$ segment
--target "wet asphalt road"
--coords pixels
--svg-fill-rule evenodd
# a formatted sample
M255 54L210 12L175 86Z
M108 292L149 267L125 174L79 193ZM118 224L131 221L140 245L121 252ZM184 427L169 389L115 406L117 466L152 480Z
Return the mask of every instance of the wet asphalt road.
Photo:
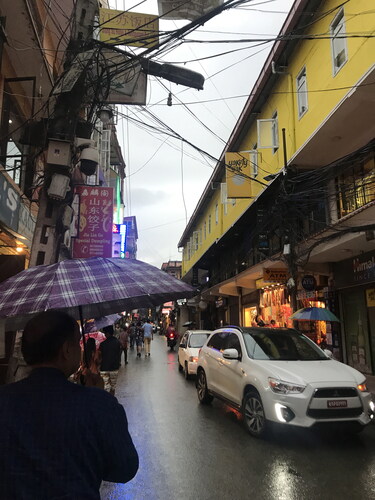
M359 436L341 435L325 435L304 431L286 431L266 441L251 438L244 429L240 415L216 400L210 406L203 406L198 403L194 381L185 381L177 366L177 354L168 352L165 337L155 336L151 346L151 358L136 359L135 351L129 351L129 364L120 370L116 396L126 409L129 422L129 428L140 457L140 468L135 478L127 484L104 483L101 490L102 500L214 500L218 499L239 500L251 499L262 500L323 500L328 499L375 500L375 424L368 427Z

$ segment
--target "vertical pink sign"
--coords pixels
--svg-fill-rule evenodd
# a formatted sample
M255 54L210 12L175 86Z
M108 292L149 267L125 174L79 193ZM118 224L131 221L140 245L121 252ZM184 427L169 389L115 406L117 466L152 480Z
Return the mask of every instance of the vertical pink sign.
M75 191L79 196L79 208L78 235L73 241L73 258L86 258L98 256L103 257L112 257L112 234L113 212L113 188L93 186L77 186Z

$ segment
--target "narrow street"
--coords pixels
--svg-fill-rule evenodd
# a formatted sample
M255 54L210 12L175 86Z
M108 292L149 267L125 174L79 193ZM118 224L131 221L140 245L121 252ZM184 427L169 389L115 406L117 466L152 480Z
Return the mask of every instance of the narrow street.
M125 407L129 422L129 428L140 457L140 468L134 480L127 485L104 483L101 490L102 500L175 500L205 500L222 499L239 500L251 498L268 500L353 499L369 500L375 498L375 426L371 426L358 436L334 435L330 436L304 431L284 432L267 441L256 440L247 435L242 424L241 417L229 408L216 400L209 406L198 405L194 381L186 381L177 368L177 354L167 351L165 337L155 336L151 346L151 358L136 359L135 351L129 351L129 365L121 367L118 383L117 397Z

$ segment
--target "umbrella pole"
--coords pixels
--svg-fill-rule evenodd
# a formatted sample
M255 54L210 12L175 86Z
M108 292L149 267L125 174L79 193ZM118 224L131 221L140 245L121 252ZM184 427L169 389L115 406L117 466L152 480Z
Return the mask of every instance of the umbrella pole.
M81 327L81 332L83 345L84 355L84 361L87 368L88 366L88 358L87 347L85 339L84 328L84 324L83 315L82 306L78 306L79 311L79 315Z

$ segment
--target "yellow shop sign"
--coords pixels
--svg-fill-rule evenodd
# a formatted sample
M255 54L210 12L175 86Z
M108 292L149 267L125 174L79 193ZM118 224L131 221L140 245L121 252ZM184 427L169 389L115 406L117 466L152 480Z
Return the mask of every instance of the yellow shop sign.
M288 280L290 276L288 270L284 269L263 269L263 281L266 283L284 283Z

